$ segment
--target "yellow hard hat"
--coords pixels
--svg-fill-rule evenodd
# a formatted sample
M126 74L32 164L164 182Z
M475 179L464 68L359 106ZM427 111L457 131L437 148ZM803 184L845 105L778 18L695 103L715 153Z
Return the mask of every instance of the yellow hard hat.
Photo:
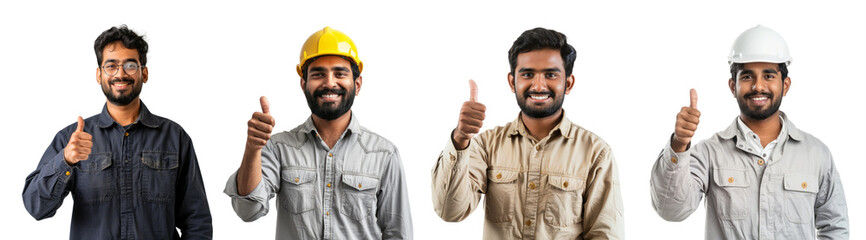
M363 71L363 63L358 57L357 49L353 41L345 34L329 27L326 27L321 30L314 33L308 38L301 49L300 58L300 62L297 66L297 71L300 76L303 76L303 70L302 68L309 59L319 56L326 55L333 55L349 57L358 65L359 71Z

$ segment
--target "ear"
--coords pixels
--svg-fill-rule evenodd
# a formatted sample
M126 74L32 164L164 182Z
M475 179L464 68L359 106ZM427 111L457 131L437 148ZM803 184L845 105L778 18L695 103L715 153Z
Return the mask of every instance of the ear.
M147 83L149 74L148 72L148 68L146 67L142 67L141 72L142 70L142 83Z
M575 78L573 74L566 78L566 86L565 93L566 95L569 94L574 85Z
M732 94L735 98L737 97L736 88L736 82L733 78L729 78L729 82L728 83L730 90Z
M304 78L302 77L301 76L299 83L300 83L300 87L302 90L303 93L306 89L305 88L306 82Z
M101 74L102 76L101 68L99 67L97 67L96 72L96 79L97 83L101 85Z
M786 77L783 82L783 96L786 96L787 93L790 88L791 83L791 79L790 77Z
M516 93L515 88L514 81L514 77L512 73L508 73L507 78L509 86L512 92L512 93Z
M355 88L355 95L358 96L361 89L362 83L362 76L359 76L358 78L354 80Z

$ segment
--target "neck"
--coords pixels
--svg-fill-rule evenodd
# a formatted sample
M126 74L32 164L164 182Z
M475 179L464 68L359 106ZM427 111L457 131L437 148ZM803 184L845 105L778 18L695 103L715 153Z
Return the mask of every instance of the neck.
M521 119L530 135L537 140L540 140L548 136L551 130L555 128L561 120L562 116L562 108L555 113L549 116L541 118L535 118L529 117L525 114L521 114Z
M337 141L341 136L343 132L347 129L351 119L351 109L341 116L333 120L329 120L323 119L319 117L314 114L312 116L313 122L319 135L325 142L329 147L329 148L333 148Z
M777 112L763 120L758 120L750 118L742 114L741 113L740 118L747 127L760 137L761 141L761 144L764 148L769 143L776 139L779 135L781 131L782 125L781 121L778 110Z
M122 126L125 126L133 123L138 118L140 111L141 105L140 99L137 98L130 103L124 106L119 106L107 101L107 109L110 116L118 123Z

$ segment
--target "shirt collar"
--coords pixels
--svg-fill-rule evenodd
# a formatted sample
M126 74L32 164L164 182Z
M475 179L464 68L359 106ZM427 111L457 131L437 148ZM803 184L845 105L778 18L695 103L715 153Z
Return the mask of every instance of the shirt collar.
M344 135L348 133L358 133L360 130L360 126L359 121L356 116L352 113L351 113L349 125L342 135ZM311 133L315 134L316 128L311 115L304 123L301 128L302 132L307 133Z
M550 131L548 135L552 135L554 132L559 131L561 135L565 137L570 139L571 137L572 124L565 114L565 110L563 110L561 119L557 126ZM510 137L518 135L526 135L526 129L521 117L522 113L520 113L517 118L510 124L508 132Z
M138 118L134 123L140 122L145 126L152 128L157 128L159 125L159 119L155 115L151 114L145 104L140 100L140 110ZM98 127L102 128L106 128L112 126L116 121L112 118L108 112L106 103L103 108L98 118Z
M780 117L782 120L782 132L780 132L780 137L786 134L795 140L799 141L803 139L803 135L801 131L795 127L793 123L789 119L784 112L780 111ZM740 134L744 134L752 131L746 127L744 131L740 132L739 129L740 129L739 125L741 121L738 116L728 128L718 134L722 139L730 139Z

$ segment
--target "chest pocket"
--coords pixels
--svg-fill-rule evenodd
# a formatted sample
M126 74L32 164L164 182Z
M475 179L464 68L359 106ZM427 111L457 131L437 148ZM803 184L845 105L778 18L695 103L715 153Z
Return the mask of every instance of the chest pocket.
M280 206L288 210L292 213L297 214L315 209L317 200L316 191L314 187L314 183L316 178L316 172L312 170L296 169L281 170L281 188L280 193L285 194L279 197Z
M784 178L785 208L785 212L788 218L788 220L794 223L812 223L814 216L815 197L818 191L818 180L816 176L812 175L785 174Z
M142 193L145 200L153 203L168 204L174 201L177 178L177 169L179 165L179 158L177 152L143 150L141 160L143 166L141 174Z
M582 210L583 200L582 196L585 188L585 180L576 178L557 176L548 176L548 183L549 187L546 192L546 203L544 219L547 224L554 226L565 227L571 225L580 221L582 214Z
M501 170L488 170L487 176L488 180L485 202L486 218L490 221L495 223L504 222L510 222L513 218L514 210L517 206L519 196L517 180L519 176L519 172L515 171Z
M78 162L77 169L75 175L75 189L74 194L77 198L76 203L90 204L110 201L115 193L115 184L113 168L110 168L112 164L111 153L91 153L86 160Z
M379 179L359 175L343 174L341 191L342 195L341 206L341 213L353 219L361 221L370 217L372 212L375 212L377 201L376 192L379 186Z
M744 219L749 211L749 205L746 196L746 189L750 183L746 174L746 170L740 169L717 169L714 170L714 176L713 181L719 187L712 190L713 196L717 206L715 209L718 216L723 219L730 220Z

